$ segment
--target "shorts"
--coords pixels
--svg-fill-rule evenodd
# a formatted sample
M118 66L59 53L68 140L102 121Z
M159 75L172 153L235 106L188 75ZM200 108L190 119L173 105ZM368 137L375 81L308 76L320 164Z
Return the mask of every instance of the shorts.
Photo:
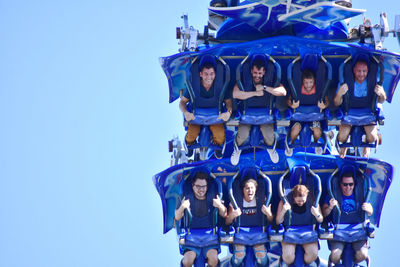
M209 245L211 246L201 247L183 246L182 247L183 254L188 251L192 251L196 253L196 257L203 253L203 256L206 257L207 253L210 249L214 249L217 250L218 253L220 253L220 246L218 245Z
M354 251L358 251L362 249L363 247L367 249L369 248L368 241L369 240L359 240L361 241L356 241L352 243L351 242ZM336 241L328 241L329 249L331 250L338 249L342 251L343 251L345 244L344 242Z
M310 127L310 129L319 128L321 128L321 125L320 121L314 121L310 122L305 122L303 123L308 123ZM295 124L299 124L301 127L302 123L303 122L296 122L292 125L294 126Z

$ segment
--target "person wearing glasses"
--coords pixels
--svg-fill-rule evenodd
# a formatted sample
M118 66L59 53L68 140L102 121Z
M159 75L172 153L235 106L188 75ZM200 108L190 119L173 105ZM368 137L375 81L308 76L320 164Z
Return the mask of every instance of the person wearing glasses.
M340 209L343 212L347 214L353 212L357 210L357 206L355 195L354 193L355 183L352 171L348 171L343 173L340 182L340 187L342 195L342 201ZM352 243L352 246L355 252L354 258L356 263L360 262L366 259L368 255L368 240L361 240ZM333 263L337 264L340 259L345 245L343 242L333 241L329 241L331 249L330 259ZM330 200L323 204L323 212L325 218L330 215L334 207L338 205L338 201L332 197ZM373 208L371 204L367 202L365 202L361 205L361 209L366 212L369 217L373 214Z
M207 200L208 180L208 175L204 172L198 172L192 182L192 189L194 194L193 203L184 197L180 202L178 200L177 207L178 207L175 211L175 220L178 221L184 216L184 210L189 209L192 213L193 217L191 223L191 228L205 228L212 225L212 217L208 215L211 214L212 206L216 207L220 216L225 218L228 211L217 194L210 204ZM186 245L182 262L184 267L192 266L198 254L201 253L198 249L187 246ZM204 252L207 258L208 266L214 267L218 265L218 245L207 247Z

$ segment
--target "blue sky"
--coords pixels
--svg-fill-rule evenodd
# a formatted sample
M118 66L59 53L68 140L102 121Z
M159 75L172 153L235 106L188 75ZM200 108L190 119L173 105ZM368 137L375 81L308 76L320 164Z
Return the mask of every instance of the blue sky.
M181 25L180 15L188 11L190 24L201 30L206 21L208 0L143 2L117 0L113 1L44 1L0 1L0 267L162 266L177 266L180 258L175 233L162 234L162 216L161 203L152 182L152 176L169 166L168 140L176 134L183 138L182 118L176 103L168 104L168 85L157 58L176 53L178 48L174 27ZM372 266L388 266L396 252L395 245L400 236L396 228L397 209L395 203L400 203L399 184L396 177L386 199L380 228L371 244ZM391 104L385 104L386 125L381 129L385 140L374 157L387 161L399 169L396 152L400 149L396 136L399 130L396 120L400 110L395 106L400 100L398 91ZM368 9L367 14L376 24L379 20L379 11L387 11L391 27L397 6L394 1L369 1L353 0L354 7ZM399 52L399 46L393 37L384 42L389 50Z

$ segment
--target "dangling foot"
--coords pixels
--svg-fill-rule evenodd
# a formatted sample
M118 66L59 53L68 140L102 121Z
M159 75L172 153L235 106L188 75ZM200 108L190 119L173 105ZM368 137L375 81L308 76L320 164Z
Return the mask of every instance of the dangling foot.
M291 157L293 154L293 148L289 148L288 146L285 146L285 154L287 157Z
M370 153L371 149L370 147L363 147L362 153L362 157L369 158Z
M347 148L341 148L340 151L339 156L340 154L340 158L345 158L347 152Z
M235 141L234 144L234 150L231 156L231 164L235 166L238 164L240 157L241 151L238 147Z
M267 149L268 152L271 160L273 163L277 163L279 160L279 156L275 149Z

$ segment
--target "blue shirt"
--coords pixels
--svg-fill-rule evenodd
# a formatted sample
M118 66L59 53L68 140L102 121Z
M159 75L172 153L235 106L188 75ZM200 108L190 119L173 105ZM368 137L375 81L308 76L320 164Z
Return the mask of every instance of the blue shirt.
M342 205L341 210L347 213L352 212L356 210L356 206L354 194L350 195L352 196L342 196Z
M357 97L366 97L367 95L367 82L365 79L361 84L355 81L354 84L354 96Z
M356 210L356 206L355 197L353 193L351 196L346 196L342 195L342 201L341 210L347 213L352 212ZM325 203L329 205L329 202L331 198L328 194L327 196L326 194Z

